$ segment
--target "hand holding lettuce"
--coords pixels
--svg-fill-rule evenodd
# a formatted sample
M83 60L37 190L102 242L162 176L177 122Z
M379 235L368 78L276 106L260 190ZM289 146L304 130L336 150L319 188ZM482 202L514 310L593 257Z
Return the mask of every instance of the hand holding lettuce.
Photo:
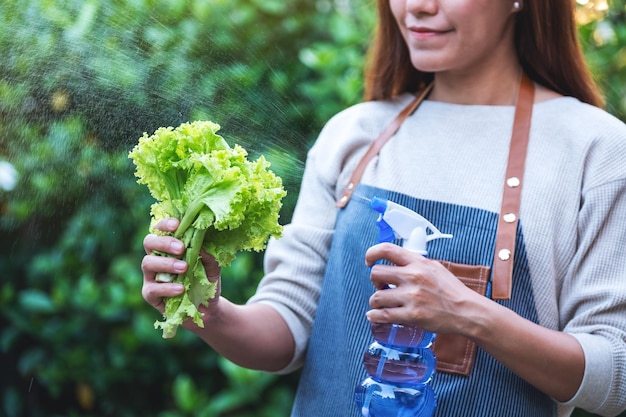
M178 276L160 275L157 280L180 282L186 287L182 295L167 299L163 322L156 321L155 328L162 328L164 338L174 337L178 326L190 316L198 326L203 327L202 314L197 310L200 304L208 305L208 300L215 296L216 284L208 281L200 256L201 249L214 256L220 266L228 266L240 250L263 250L270 236L279 237L283 229L278 223L279 212L282 206L282 198L286 195L281 179L268 169L270 164L262 156L255 161L249 161L245 150L239 144L231 148L223 138L216 133L221 126L209 121L198 121L190 123L185 123L176 128L160 128L151 136L144 134L129 155L135 165L138 183L147 185L151 194L156 200L151 209L151 232L162 233L153 228L157 222L170 216L180 219L180 225L173 236L184 242L186 248L184 260L188 263L187 272Z

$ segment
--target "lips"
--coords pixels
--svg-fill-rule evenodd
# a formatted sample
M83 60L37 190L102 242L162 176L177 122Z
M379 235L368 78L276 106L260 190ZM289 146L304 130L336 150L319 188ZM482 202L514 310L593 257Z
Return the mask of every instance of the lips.
M439 36L450 32L450 30L444 29L433 28L425 26L409 26L408 29L409 33L416 39L427 39Z

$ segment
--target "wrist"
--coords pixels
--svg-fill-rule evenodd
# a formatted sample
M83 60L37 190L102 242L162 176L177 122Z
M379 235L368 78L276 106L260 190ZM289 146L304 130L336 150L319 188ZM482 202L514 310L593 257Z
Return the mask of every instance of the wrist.
M464 319L460 333L480 345L482 341L489 340L493 337L494 331L498 327L497 318L500 317L509 310L501 306L495 302L483 296L478 296L469 308L465 310Z
M200 334L201 332L209 330L212 328L216 327L221 320L222 315L221 308L224 303L219 301L222 297L216 295L216 297L208 300L208 305L201 304L196 308L201 315L201 325L197 324L192 318L188 318L183 322L182 326L186 329L196 334Z

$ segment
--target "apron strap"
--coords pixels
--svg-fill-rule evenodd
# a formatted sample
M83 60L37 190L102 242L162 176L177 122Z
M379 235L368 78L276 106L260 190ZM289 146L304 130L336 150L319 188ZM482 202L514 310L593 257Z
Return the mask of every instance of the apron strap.
M412 101L402 110L390 124L386 126L375 141L371 145L355 169L348 183L336 203L336 207L341 208L345 207L349 201L356 186L360 181L363 174L368 164L373 157L378 154L380 150L384 145L397 131L407 117L413 113L430 92L433 86L432 82Z
M516 235L519 218L519 212L524 171L534 99L534 84L525 73L522 73L517 99L507 168L496 236L496 243L492 275L492 287L491 298L496 299L510 299L512 287L512 274ZM432 82L407 106L403 109L389 125L385 128L371 145L355 169L348 183L336 203L336 207L342 208L347 205L369 162L377 154L384 145L397 131L406 118L413 113L429 93L433 86Z
M496 243L492 275L492 299L511 299L513 259L519 216L524 170L527 152L534 99L534 83L523 73L518 94L506 174L496 236Z

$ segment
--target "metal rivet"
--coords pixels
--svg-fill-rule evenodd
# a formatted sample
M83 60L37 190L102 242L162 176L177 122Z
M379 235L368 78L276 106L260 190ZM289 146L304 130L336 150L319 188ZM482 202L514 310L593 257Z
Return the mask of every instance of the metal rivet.
M498 253L498 258L503 261L507 261L510 259L511 255L511 254L510 250L506 249L501 249Z
M503 220L507 223L512 223L516 221L516 215L513 213L508 213L504 215L503 216Z
M507 185L511 188L514 188L519 187L520 183L520 182L519 178L515 177L511 177L506 180Z

